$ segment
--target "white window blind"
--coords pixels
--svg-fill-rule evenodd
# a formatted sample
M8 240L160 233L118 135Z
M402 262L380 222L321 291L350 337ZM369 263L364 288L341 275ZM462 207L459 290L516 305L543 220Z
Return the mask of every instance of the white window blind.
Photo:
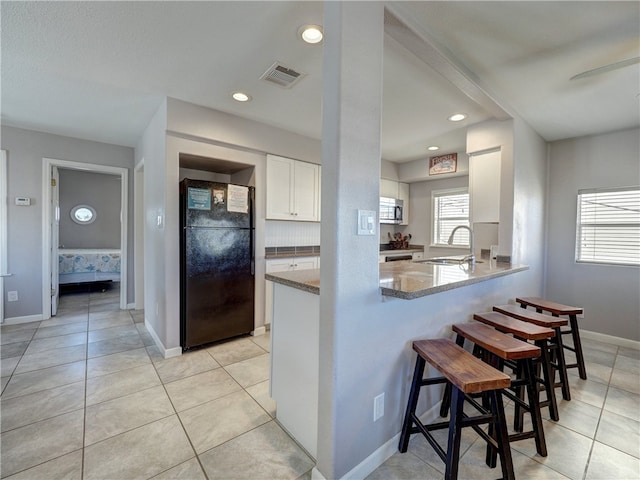
M629 188L581 190L578 193L578 207L576 237L576 262L583 262L628 265L640 265L640 187L627 187Z
M457 189L436 191L432 192L433 226L432 244L437 245L446 245L449 237L453 229L457 226L462 225L469 226L469 196L467 188ZM469 232L465 228L457 231L453 241L453 245L462 246L469 246Z

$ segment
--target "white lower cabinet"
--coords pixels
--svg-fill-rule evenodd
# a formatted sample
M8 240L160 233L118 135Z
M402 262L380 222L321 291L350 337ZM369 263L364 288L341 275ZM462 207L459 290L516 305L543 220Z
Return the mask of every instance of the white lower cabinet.
M284 272L289 271L313 269L319 268L319 257L288 257L286 258L270 259L266 261L266 273ZM265 324L270 324L273 316L273 307L272 303L273 293L273 283L267 280L265 283L266 284L265 297Z

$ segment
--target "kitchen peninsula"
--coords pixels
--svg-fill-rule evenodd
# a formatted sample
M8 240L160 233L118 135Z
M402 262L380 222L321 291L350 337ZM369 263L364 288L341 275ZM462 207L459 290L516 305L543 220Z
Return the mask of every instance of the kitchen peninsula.
M273 305L271 368L271 395L277 404L277 420L315 459L317 452L317 434L319 371L320 269L271 273L266 275L266 279L273 282ZM491 289L489 281L527 270L528 266L499 263L487 259L472 266L467 263L447 264L433 264L424 262L402 261L379 264L381 302L409 300L420 303L429 303L431 298L440 302L448 302L447 292L457 288L467 301L478 295L470 293L463 288L485 281ZM440 326L432 325L436 331L432 335L442 335ZM424 336L425 330L413 332L413 336ZM418 305L422 309L429 310L428 305ZM459 308L459 302L451 308ZM506 298L499 301L505 304ZM442 296L447 298L435 299Z

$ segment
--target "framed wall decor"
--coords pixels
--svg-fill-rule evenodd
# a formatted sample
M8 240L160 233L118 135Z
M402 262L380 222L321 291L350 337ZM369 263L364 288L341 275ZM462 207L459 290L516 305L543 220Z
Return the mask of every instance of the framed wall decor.
M457 170L457 153L452 153L433 157L430 157L429 164L429 175L436 175L448 173L455 173Z

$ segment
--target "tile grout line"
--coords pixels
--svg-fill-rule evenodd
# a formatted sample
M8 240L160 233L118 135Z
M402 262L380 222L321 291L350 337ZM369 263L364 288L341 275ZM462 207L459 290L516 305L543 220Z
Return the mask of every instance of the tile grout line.
M582 477L583 480L586 479L587 474L589 470L591 459L595 445L599 427L605 409L606 401L608 396L610 385L618 354L619 348L617 346L616 350L613 364L603 399L602 405L596 426L594 432L589 452Z

